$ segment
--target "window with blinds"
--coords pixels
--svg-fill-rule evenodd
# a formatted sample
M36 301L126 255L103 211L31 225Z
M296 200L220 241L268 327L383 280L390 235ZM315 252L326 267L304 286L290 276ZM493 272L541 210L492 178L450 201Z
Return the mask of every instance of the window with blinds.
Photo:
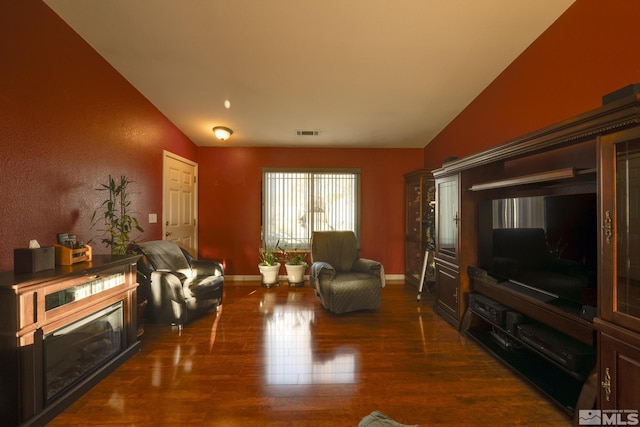
M282 248L309 249L312 231L337 230L353 230L359 237L360 202L359 198L360 178L360 171L355 169L343 170L312 170L306 169L300 170L267 169L263 171L263 243L272 247L278 242Z

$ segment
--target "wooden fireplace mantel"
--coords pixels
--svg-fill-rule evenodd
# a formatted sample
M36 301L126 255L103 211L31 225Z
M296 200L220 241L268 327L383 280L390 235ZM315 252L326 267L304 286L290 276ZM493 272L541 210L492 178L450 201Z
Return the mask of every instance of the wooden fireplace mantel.
M0 386L0 417L4 425L19 426L44 425L139 349L141 343L137 339L136 290L136 265L139 255L110 256L106 255L95 255L92 260L69 266L58 266L54 269L36 273L16 274L12 272L0 272L0 374L3 380ZM53 398L46 397L46 374L44 340L47 335L88 317L115 304L121 305L123 314L121 335L123 339L118 352L99 366L84 375Z

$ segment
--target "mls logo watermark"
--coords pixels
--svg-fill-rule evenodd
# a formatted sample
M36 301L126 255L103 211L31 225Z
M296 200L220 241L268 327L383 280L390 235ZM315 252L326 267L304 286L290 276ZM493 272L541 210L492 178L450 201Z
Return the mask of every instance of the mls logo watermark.
M635 426L639 424L638 410L579 410L579 425L613 426Z

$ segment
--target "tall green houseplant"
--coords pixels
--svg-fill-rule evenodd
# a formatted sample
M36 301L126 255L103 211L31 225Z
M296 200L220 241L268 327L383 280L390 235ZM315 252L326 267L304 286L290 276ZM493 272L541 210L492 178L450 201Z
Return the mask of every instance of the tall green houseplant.
M107 184L102 184L95 190L107 192L108 196L94 212L92 216L91 226L94 227L101 223L105 227L99 230L103 233L103 237L100 241L107 246L111 248L111 253L115 255L122 254L126 254L128 246L135 241L129 236L133 232L144 232L137 219L130 211L131 205L128 187L132 182L125 176L120 176L118 181L110 175Z

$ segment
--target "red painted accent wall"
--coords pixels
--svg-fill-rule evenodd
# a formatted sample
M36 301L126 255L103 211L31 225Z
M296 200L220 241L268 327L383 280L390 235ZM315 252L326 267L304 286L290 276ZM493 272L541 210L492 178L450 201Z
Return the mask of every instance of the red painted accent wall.
M640 14L640 3L636 0L577 0L568 10L499 76L424 149L424 160L426 169L439 168L447 156L462 157L501 144L519 136L600 106L602 96L630 84L640 82L640 57L637 53L640 40L637 21Z
M26 246L31 238L52 245L56 232L69 231L86 240L96 234L89 229L89 218L102 196L94 189L110 175L127 175L135 181L134 207L146 229L143 240L161 239L161 195L162 149L198 162L200 174L200 250L201 256L226 259L229 274L256 275L256 252L260 242L260 183L262 167L362 167L362 192L363 214L362 255L383 261L388 274L402 274L403 174L424 165L429 168L439 167L446 156L463 156L502 143L511 138L600 105L602 95L633 82L640 82L640 57L635 53L640 37L635 20L640 14L640 3L635 0L579 0L423 150L313 149L198 148L185 136L40 0L1 1L0 6L0 202L0 270L10 270L13 265L13 248ZM148 213L158 213L158 224L146 224Z
M404 270L404 174L421 167L421 149L340 149L288 148L284 149L199 147L198 152L200 183L199 187L200 251L202 257L219 259L225 261L227 274L237 275L257 275L258 249L261 244L261 195L262 167L336 168L361 168L361 256L383 262L386 274L402 274Z
M23 0L0 3L0 165L2 213L0 217L0 271L13 269L13 248L26 246L31 238L45 245L53 244L57 232L72 232L85 241L96 235L89 225L91 214L104 195L94 190L110 175L126 175L135 181L133 205L145 230L141 240L162 239L162 150L167 150L198 162L200 174L200 252L202 256L226 259L229 274L256 275L256 251L260 243L260 176L262 166L294 166L361 167L363 171L362 197L363 205L363 254L385 262L389 273L402 274L403 238L403 174L421 166L421 150L371 150L223 149L203 148L199 149L40 0ZM148 213L158 213L158 224L147 224ZM96 244L95 253L105 253L108 249Z
M126 175L135 181L132 188L137 193L132 201L145 229L144 238L150 240L162 237L160 224L147 225L148 213L161 213L162 150L166 149L195 161L196 147L152 105L40 0L22 0L0 2L0 203L0 270L13 270L13 248L27 246L30 239L36 239L43 245L53 245L57 232L70 232L87 241L97 233L89 228L90 216L102 197L95 189L111 175ZM96 253L106 253L106 248L95 245Z

